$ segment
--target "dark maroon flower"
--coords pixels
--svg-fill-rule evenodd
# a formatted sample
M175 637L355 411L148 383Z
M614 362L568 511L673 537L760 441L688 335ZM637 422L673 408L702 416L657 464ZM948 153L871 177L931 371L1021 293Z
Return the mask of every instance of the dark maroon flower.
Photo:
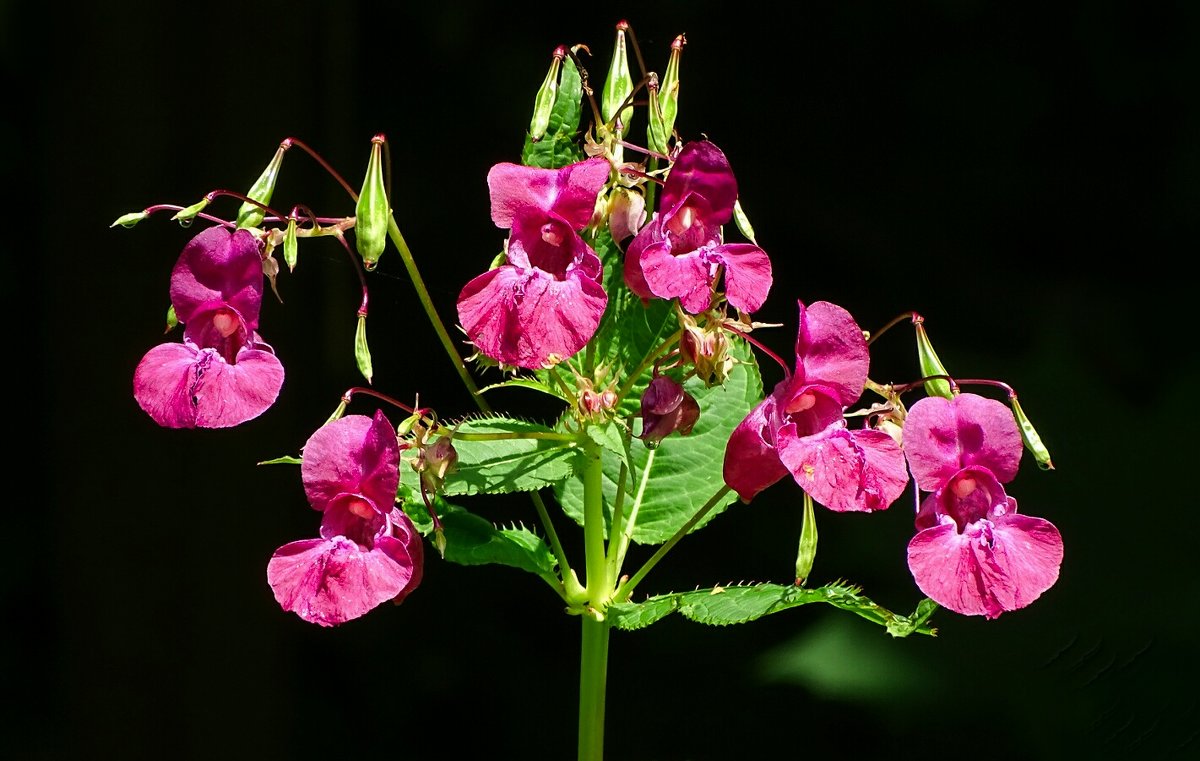
M904 491L908 478L901 449L889 435L872 429L849 430L842 411L860 397L867 377L869 359L863 334L851 316L842 308L824 301L807 306L800 302L795 373L781 381L764 401L754 408L734 431L727 446L724 467L725 482L747 501L788 473L816 501L835 511L873 511L885 509Z
M684 390L683 386L667 376L657 376L652 380L643 394L641 402L642 422L642 432L639 437L651 448L656 447L664 438L677 431L682 435L689 435L700 415L700 408L695 399Z
M400 601L418 586L422 577L423 544L412 522L394 505L399 479L400 452L394 429L381 411L372 418L354 414L327 424L312 435L303 449L302 477L311 507L323 513L319 538L293 542L277 549L268 565L267 576L279 605L310 622L330 627L358 617L387 600Z
M1007 495L1002 485L1015 477L1024 445L1011 411L1002 403L971 394L959 394L951 400L933 396L917 402L908 413L903 430L905 452L919 489L931 492L922 503L916 519L918 532L908 545L908 564L920 590L942 606L966 615L983 615L990 619L1028 605L1056 582L1064 551L1059 530L1044 519L1017 514L1017 501Z
M185 326L183 343L168 343L152 348L139 363L134 375L134 395L140 406L161 426L177 428L234 426L258 416L276 400L285 374L272 349L257 334L264 278L257 239L245 229L232 233L222 227L212 227L196 235L184 249L171 275L170 296L176 315Z
M488 177L492 198L492 218L499 227L511 227L504 264L473 279L462 290L457 301L460 321L472 342L482 354L507 365L535 369L552 366L580 351L595 332L608 301L601 284L602 268L598 257L576 232L589 223L597 196L609 177L609 165L605 159L593 159L553 171L507 164L494 166Z
M661 195L660 212L633 240L626 255L624 273L627 285L644 300L655 296L667 299L678 298L686 311L695 315L708 309L721 272L725 278L725 297L732 306L746 313L756 311L765 300L772 282L771 264L766 252L754 244L724 244L720 227L731 220L737 196L737 185L731 168L723 153L709 141L694 141L685 145L671 169Z

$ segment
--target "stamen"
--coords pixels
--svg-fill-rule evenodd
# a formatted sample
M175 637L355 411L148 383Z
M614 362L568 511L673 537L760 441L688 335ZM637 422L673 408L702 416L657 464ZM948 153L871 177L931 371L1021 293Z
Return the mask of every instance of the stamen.
M548 223L541 228L541 236L543 241L550 245L558 247L562 245L563 239L562 233L557 230L555 225Z
M976 479L969 477L964 477L957 480L952 487L953 492L957 498L962 499L974 492L977 487Z
M805 411L811 409L816 403L816 395L811 392L805 392L791 401L785 409L785 413L792 414Z
M350 512L360 518L368 520L374 517L376 513L371 504L364 499L357 497L353 497L349 502L347 506Z

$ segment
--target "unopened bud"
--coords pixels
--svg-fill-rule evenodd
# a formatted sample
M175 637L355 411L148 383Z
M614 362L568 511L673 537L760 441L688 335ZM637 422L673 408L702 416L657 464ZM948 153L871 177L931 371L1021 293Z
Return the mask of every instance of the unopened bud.
M423 486L427 492L436 494L443 490L445 478L457 470L458 455L450 436L442 436L433 443L425 446L420 451L415 467L420 474Z
M391 210L388 202L383 173L382 149L385 138L380 134L372 138L372 148L365 178L356 208L355 234L357 250L363 258L365 268L370 270L374 269L386 246L388 226Z
M609 231L614 242L620 242L637 234L646 217L645 206L645 198L640 194L630 189L618 186L613 190L608 207Z
M746 239L757 245L754 230L740 203L740 198L735 200L733 214L734 220L738 229Z
M166 326L164 333L169 332L179 325L179 321L173 304L167 309L166 320Z
M602 92L601 113L604 120L610 124L615 119L620 108L619 120L625 132L629 130L633 113L632 105L621 108L633 91L634 84L629 66L626 38L627 22L621 20L616 27L616 39L612 61Z
M681 384L666 376L658 376L653 379L643 394L641 402L641 408L643 424L640 437L648 448L655 448L664 438L677 431L682 435L689 435L700 415L700 408L695 399L685 391Z
M443 527L439 525L434 530L434 534L433 543L438 552L440 557L444 559L447 543Z
M685 324L679 346L682 360L693 365L697 377L708 386L723 385L736 363L729 352L729 343L724 331L718 326L707 326L702 328L689 320L689 324Z
M272 159L263 172L247 193L247 197L265 206L270 204L276 182L281 166L284 154L292 144L289 139L281 143ZM265 216L263 209L253 203L243 203L239 209L237 217L237 227L242 228L258 227L262 222Z
M902 446L903 442L902 432L903 430L902 426L895 421L889 418L881 419L875 426L875 429L885 433L891 437L897 444Z
M354 350L357 367L369 384L372 382L373 373L372 362L366 334L366 314L359 314L356 329Z
M923 326L923 319L918 316L914 318L914 327L916 334L919 363L920 369L923 377L939 375L949 375L935 352ZM926 393L931 396L938 396L949 399L954 397L949 383L942 379L929 380L924 384Z
M290 272L294 270L298 260L298 248L297 225L296 219L290 219L284 235L283 244L283 258L288 267Z
M118 226L118 225L128 229L133 227L138 223L149 217L149 215L143 211L141 212L129 213L119 216L110 226L110 228Z
M1026 415L1021 406L1016 395L1012 395L1009 400L1013 410L1020 432L1025 447L1032 453L1039 468L1046 470L1053 470L1054 468L1050 455L1040 436Z
M535 98L534 109L529 128L531 137L534 142L540 141L547 131L557 95L559 74L562 62L566 57L566 47L560 46L554 51L550 68L543 83L539 89Z

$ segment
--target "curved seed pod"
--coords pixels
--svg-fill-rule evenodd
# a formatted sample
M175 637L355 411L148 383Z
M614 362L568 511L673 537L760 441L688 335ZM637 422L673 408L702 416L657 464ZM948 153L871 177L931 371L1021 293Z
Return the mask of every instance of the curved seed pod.
M356 221L355 225L356 247L363 259L365 268L370 270L374 269L386 245L390 207L388 202L382 167L382 148L385 138L381 133L372 139L372 149L366 174L356 209Z
M281 166L284 154L291 146L290 140L286 140L281 143L269 164L247 193L247 197L264 205L270 204L276 182ZM242 228L258 227L263 221L265 214L261 208L251 203L243 203L239 209L237 216L237 227Z

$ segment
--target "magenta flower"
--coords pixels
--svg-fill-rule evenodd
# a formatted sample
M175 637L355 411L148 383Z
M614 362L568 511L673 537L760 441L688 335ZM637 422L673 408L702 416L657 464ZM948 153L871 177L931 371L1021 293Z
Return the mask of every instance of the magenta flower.
M625 255L624 276L630 289L645 300L655 296L666 299L679 298L681 306L690 313L697 314L709 309L720 273L724 270L726 299L732 306L747 313L756 311L766 299L772 282L771 263L765 251L753 244L724 244L720 227L731 220L737 196L737 184L727 158L709 141L693 141L685 145L671 169L662 191L660 205L662 211L636 236Z
M726 448L723 477L745 502L789 473L814 500L835 511L873 511L885 509L902 494L908 480L902 450L888 434L872 429L848 430L843 410L860 398L867 377L869 360L864 336L852 317L841 306L819 301L806 308L800 301L795 373L781 381L764 401L754 408L734 431Z
M600 259L578 234L591 219L598 194L609 178L610 164L599 157L552 171L504 163L494 166L487 177L492 201L492 219L499 227L512 229L506 248L507 263L478 276L465 285L458 298L459 319L472 343L485 355L503 364L532 369L547 368L577 353L592 337L608 302L601 284L602 270Z
M160 426L176 428L216 428L234 426L258 416L276 400L284 378L282 365L256 332L263 292L263 273L258 242L250 232L241 229L231 235L224 227L213 227L200 232L185 247L171 275L170 296L177 317L185 326L184 343L165 343L151 349L140 362L134 374L134 396L138 403Z
M1012 412L1003 403L971 394L960 394L951 400L933 396L917 402L909 412L902 429L905 451L919 490L931 492L921 504L916 520L918 532L908 545L908 565L920 590L940 605L966 615L983 615L990 619L1030 604L1057 581L1063 553L1062 538L1054 525L1044 519L1017 514L1017 501L1007 495L1002 485L1015 478L1023 446Z
M400 452L395 431L383 413L377 411L374 419L359 415L347 416L322 427L310 437L303 450L302 477L307 496L313 508L323 512L319 538L293 542L277 549L268 564L267 577L279 605L310 622L330 627L358 617L385 601L400 602L421 583L423 563L423 543L412 522L394 505L399 479Z

